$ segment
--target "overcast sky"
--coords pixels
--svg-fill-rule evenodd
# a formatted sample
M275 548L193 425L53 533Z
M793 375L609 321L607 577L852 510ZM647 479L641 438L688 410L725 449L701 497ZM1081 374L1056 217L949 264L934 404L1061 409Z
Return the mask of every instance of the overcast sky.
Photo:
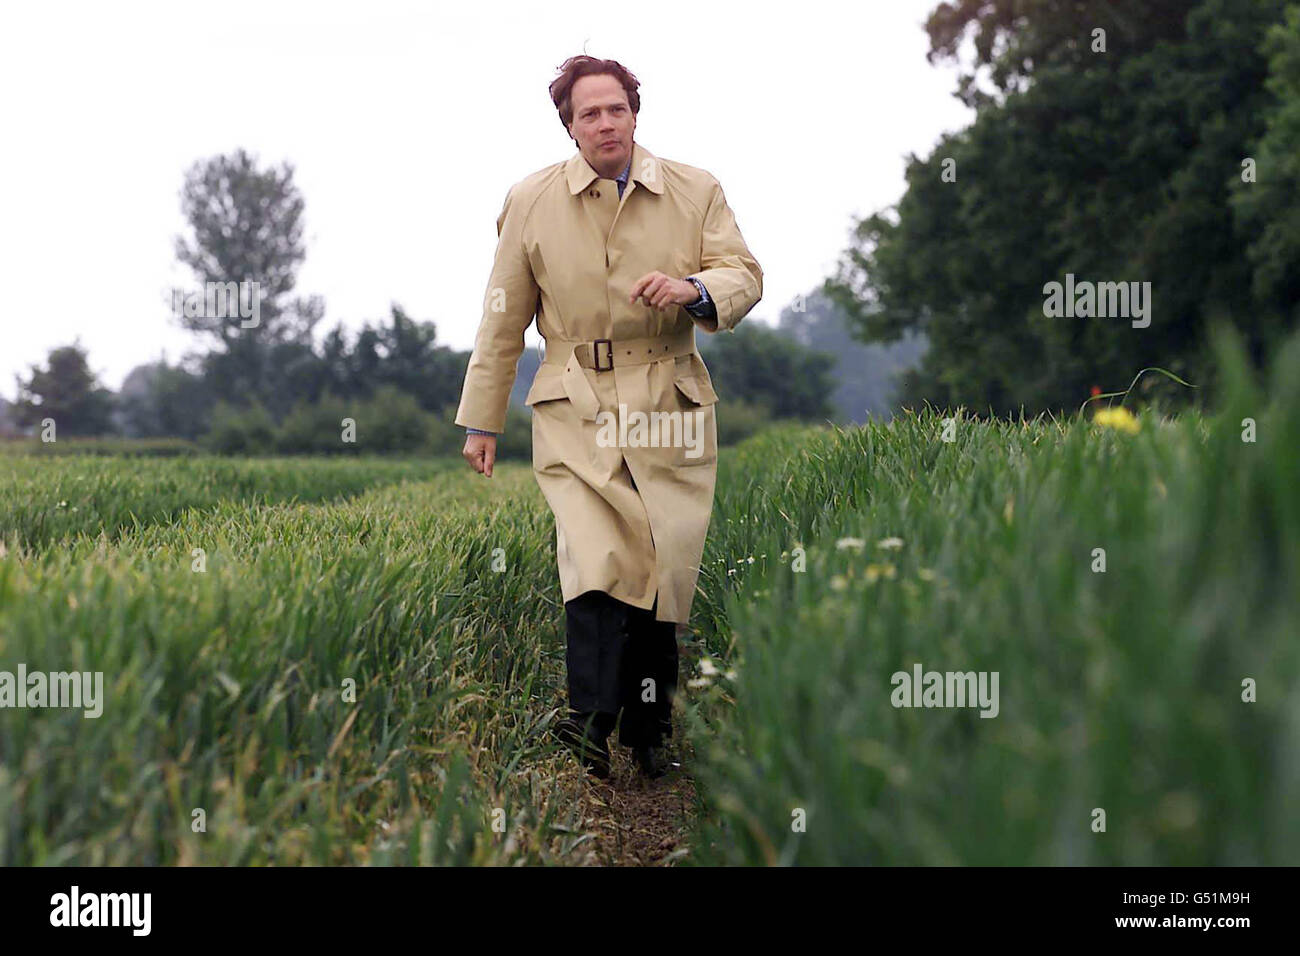
M173 361L200 343L171 319L167 289L194 286L191 274L175 263L173 237L185 229L178 198L186 168L198 159L244 147L266 165L290 161L304 199L307 249L297 292L324 296L327 314L316 331L383 318L394 301L415 318L436 321L441 342L465 350L473 345L495 245L495 220L510 184L575 152L546 89L564 58L580 53L619 60L640 79L642 103L635 138L654 154L707 169L719 179L748 244L764 271L764 297L748 318L772 321L795 294L811 289L832 271L855 217L895 203L902 193L905 155L929 153L941 133L967 126L972 116L952 95L954 70L927 64L924 19L939 0L806 1L767 9L748 2L660 2L615 6L597 4L329 2L173 2L6 4L0 19L0 115L6 146L0 154L0 274L4 289L0 395L14 397L14 375L79 336L104 383L116 390L131 367L164 354Z

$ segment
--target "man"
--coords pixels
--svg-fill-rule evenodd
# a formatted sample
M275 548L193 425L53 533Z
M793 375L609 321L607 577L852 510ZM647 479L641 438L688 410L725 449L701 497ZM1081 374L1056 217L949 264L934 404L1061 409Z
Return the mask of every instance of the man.
M637 79L616 61L577 56L563 63L549 93L579 153L524 178L509 190L497 224L499 240L484 309L455 422L469 429L463 454L475 470L490 478L526 328L536 316L546 352L525 400L532 409L533 471L556 519L557 559L566 620L569 715L555 731L595 776L610 775L606 741L621 711L619 742L632 748L638 769L652 778L666 771L660 744L671 734L671 705L677 682L676 622L688 621L712 506L717 456L714 388L695 344L695 324L710 333L733 329L762 297L762 271L747 248L717 180L704 170L655 157L633 139L640 105Z

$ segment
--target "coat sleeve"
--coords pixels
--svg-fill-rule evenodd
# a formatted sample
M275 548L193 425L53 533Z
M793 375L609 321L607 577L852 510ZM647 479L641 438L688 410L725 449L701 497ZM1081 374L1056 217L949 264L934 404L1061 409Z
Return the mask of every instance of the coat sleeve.
M697 324L707 332L731 331L762 297L762 270L748 249L719 183L715 180L703 223L700 260L701 270L693 274L705 285L716 307L716 319L694 317Z
M526 211L517 200L513 186L508 192L497 223L498 241L493 267L485 296L483 315L468 365L455 424L500 434L504 432L509 395L515 381L518 361L524 347L524 332L531 323L536 312L540 293L524 246L523 228Z

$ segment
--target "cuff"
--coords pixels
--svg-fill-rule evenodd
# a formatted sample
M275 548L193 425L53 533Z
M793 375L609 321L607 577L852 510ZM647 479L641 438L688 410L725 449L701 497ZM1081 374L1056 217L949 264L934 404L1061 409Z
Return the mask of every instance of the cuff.
M686 278L695 285L700 294L698 299L685 307L688 312L694 316L702 318L711 318L716 316L716 308L701 280L692 276Z

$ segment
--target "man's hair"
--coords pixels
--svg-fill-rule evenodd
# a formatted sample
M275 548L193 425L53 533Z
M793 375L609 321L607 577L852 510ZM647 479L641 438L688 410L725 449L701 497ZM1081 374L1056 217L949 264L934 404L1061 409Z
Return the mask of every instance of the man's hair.
M635 116L639 111L640 101L638 92L639 82L632 73L615 60L594 58L586 55L578 55L567 59L559 68L560 75L551 83L549 89L552 100L558 110L560 119L566 131L573 120L573 109L571 97L573 86L580 77L599 74L612 75L620 82L626 92L630 109Z

